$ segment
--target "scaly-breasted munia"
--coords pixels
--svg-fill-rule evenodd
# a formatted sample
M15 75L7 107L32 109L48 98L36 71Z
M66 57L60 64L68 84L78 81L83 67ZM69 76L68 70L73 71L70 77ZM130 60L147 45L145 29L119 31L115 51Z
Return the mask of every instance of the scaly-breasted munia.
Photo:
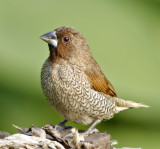
M65 119L61 124L63 124L68 121L72 121L78 123L87 125L92 123L92 126L88 129L87 133L89 133L101 120L106 119L111 119L115 114L130 108L134 108L149 107L143 104L130 101L126 101L117 97L117 95L111 83L107 80L102 71L100 67L97 63L92 56L89 48L87 43L85 39L76 29L69 27L64 26L43 35L40 38L48 43L50 54L46 61L44 63L41 72L41 82L43 91L49 102Z

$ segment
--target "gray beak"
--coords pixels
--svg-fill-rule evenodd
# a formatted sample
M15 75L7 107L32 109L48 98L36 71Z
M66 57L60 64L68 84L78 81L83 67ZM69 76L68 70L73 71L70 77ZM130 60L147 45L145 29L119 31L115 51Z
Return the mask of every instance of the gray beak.
M56 48L57 48L58 40L57 41L56 31L53 31L49 32L41 36L40 37L40 38L49 44L55 47Z

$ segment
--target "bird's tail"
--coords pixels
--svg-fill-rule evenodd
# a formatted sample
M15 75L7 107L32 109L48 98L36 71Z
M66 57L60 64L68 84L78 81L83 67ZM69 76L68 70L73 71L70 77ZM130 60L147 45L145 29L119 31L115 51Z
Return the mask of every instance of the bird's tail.
M126 101L122 99L118 98L116 98L116 107L117 105L116 110L117 113L124 110L131 108L148 108L149 106L142 103L138 103L131 101Z

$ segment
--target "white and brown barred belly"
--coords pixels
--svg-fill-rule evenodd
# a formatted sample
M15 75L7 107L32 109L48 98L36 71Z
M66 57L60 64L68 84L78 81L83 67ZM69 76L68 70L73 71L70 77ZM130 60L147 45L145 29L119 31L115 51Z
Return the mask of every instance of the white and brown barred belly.
M89 124L98 119L108 119L112 118L114 114L116 109L115 100L110 99L107 97L109 96L102 93L96 91L91 88L91 85L87 77L84 72L84 68L76 66L77 65L68 64L68 62L62 59L60 63L52 63L48 58L43 65L41 72L41 83L43 91L49 102L62 116L64 116L66 120L69 120L78 123L85 124L85 125Z

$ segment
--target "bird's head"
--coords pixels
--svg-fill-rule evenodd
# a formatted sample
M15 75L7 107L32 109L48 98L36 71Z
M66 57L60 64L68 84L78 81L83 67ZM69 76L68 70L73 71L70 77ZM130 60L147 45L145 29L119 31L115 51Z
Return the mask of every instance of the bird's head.
M87 43L85 39L76 29L69 27L64 26L56 29L53 31L49 32L45 34L40 37L41 39L48 43L50 52L50 59L54 61L59 58L66 59L64 60L68 60L71 62L79 59L81 61L87 61L84 59L91 57L91 54Z

